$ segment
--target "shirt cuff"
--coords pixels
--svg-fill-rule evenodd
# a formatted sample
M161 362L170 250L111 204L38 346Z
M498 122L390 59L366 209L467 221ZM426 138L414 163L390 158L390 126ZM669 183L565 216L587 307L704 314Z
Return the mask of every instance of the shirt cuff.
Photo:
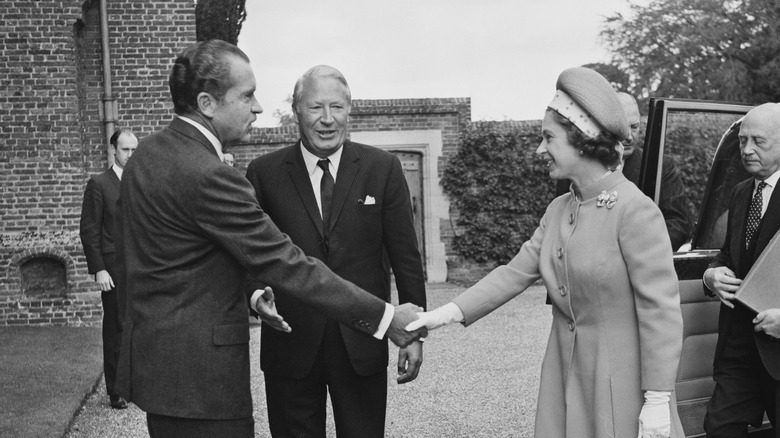
M713 289L707 284L706 279L706 275L707 271L712 268L707 268L702 276L702 281L704 288L704 292L705 296L710 297L715 297L716 295Z
M383 339L393 319L395 310L393 306L389 303L385 303L386 305L385 311L377 330L373 335L376 339Z
M249 302L250 302L250 307L253 311L257 312L257 300L261 298L264 294L265 290L263 289L257 289L252 295Z

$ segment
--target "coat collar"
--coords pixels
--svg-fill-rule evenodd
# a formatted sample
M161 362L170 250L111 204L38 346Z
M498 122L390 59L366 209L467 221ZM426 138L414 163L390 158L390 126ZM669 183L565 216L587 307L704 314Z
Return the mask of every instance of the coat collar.
M180 117L176 116L170 123L169 128L174 131L191 139L207 150L211 154L221 160L221 158L215 147L211 142L199 129L188 122L181 119Z
M597 198L602 191L610 191L619 184L627 180L625 176L620 172L616 171L607 175L586 187L581 189L582 198L579 202L585 202ZM572 197L576 199L574 192L573 185L569 187Z

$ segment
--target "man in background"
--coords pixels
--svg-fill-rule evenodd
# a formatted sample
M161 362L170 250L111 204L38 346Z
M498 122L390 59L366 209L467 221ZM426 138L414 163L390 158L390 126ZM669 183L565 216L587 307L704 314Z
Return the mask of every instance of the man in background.
M253 188L245 178L222 162L223 148L249 139L251 125L262 110L255 97L256 82L248 57L235 46L217 39L192 45L177 57L168 80L176 116L168 127L144 138L125 172L118 205L122 218L117 227L117 247L120 266L126 268L119 274L119 289L126 296L125 317L117 385L120 394L146 412L150 438L165 437L255 437L250 382L248 306L257 311L270 327L288 332L292 329L277 312L270 288L246 294L244 279L247 272L278 292L368 335L382 338L386 335L403 347L419 336L402 330L406 323L417 318L413 304L395 308L336 275L316 259L308 258L280 231L258 205Z
M658 206L663 214L674 252L690 239L692 231L692 223L688 216L687 198L685 194L684 185L679 171L671 158L668 154L664 154L662 164L661 187ZM639 143L643 140L638 136L641 125L639 108L636 99L627 93L619 92L618 97L628 118L631 135L631 139L624 142L624 161L622 171L626 178L638 185L641 167L643 150L639 148Z
M308 255L321 260L337 274L363 288L384 301L390 301L390 267L394 275L400 303L410 302L423 308L426 304L423 268L413 223L410 195L399 159L389 152L347 140L351 95L346 79L336 68L321 65L309 69L295 84L292 107L300 132L300 141L294 145L260 157L250 163L246 176L254 187L259 204L281 230ZM262 329L261 367L264 372L269 423L273 437L325 437L327 393L331 398L337 434L341 438L382 438L384 434L387 388L388 343L356 331L348 325L301 305L294 298L278 296L277 309L295 329L291 334ZM422 360L422 341L417 341L398 351L398 384L416 379ZM326 289L322 293L330 294L338 291Z
M726 238L719 254L704 275L704 285L709 296L717 296L721 301L713 374L716 386L708 404L704 427L709 438L747 437L747 425L761 425L765 411L775 430L775 437L780 437L777 422L778 400L780 396L780 309L766 309L756 314L737 301L734 294L757 259L780 228L780 192L777 187L780 176L780 104L768 103L752 109L743 119L739 133L741 157L745 169L753 176L735 186L730 203ZM769 293L780 294L777 288Z
M231 153L224 153L224 162L229 165L229 166L234 167L235 163L234 155Z
M80 224L80 237L87 261L88 273L95 275L95 280L101 292L101 299L103 310L102 333L103 347L104 375L111 408L122 409L127 407L126 401L114 392L122 326L118 309L117 292L115 286L116 273L114 235L114 224L121 177L125 166L139 143L136 137L132 132L119 129L110 137L110 146L115 158L114 164L106 171L93 177L88 181L84 195Z

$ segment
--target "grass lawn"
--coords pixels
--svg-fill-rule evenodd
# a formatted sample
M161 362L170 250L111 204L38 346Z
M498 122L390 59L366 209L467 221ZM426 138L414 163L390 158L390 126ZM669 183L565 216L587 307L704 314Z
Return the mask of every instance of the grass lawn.
M101 329L97 327L0 327L0 437L58 437L62 435L85 396L90 393L102 371L102 352Z

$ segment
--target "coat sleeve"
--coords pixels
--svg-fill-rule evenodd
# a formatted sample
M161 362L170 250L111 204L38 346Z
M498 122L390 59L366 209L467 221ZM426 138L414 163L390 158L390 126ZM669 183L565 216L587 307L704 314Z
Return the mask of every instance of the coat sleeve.
M549 208L541 220L540 225L534 232L531 238L523 244L517 255L507 264L496 268L476 284L457 297L452 301L460 308L464 315L464 325L468 326L490 313L524 291L541 277L539 263L543 236L551 209Z
M191 190L201 199L193 204L193 217L196 223L210 239L234 257L248 273L274 289L275 293L288 294L311 306L323 315L336 320L365 333L372 334L376 332L385 310L385 302L337 276L318 260L308 257L281 232L259 206L252 187L245 177L228 166L217 166L208 172L203 172Z
M383 241L395 278L400 304L410 302L426 309L426 301L425 284L421 257L414 227L412 209L408 186L404 176L400 161L397 157L393 156L388 179L388 183L385 188L382 216Z
M94 178L90 178L85 189L80 222L80 237L87 262L88 272L93 274L106 269L103 259L101 249L101 231L103 228L103 194L98 184Z
M726 232L724 240L721 249L709 266L710 267L716 267L725 266L732 270L735 270L735 266L731 252L731 244L733 229L733 215L734 213L740 185L737 185L732 191L729 203Z
M640 195L623 209L618 232L619 243L633 292L638 324L641 364L642 388L646 390L673 390L682 347L683 331L678 282L673 263L671 246L661 212L649 198Z
M672 250L677 250L686 242L691 238L691 231L692 225L687 213L687 198L685 194L684 185L679 172L670 157L665 156L663 162L664 168L662 176L662 183L659 203L659 207L663 215L672 246Z

